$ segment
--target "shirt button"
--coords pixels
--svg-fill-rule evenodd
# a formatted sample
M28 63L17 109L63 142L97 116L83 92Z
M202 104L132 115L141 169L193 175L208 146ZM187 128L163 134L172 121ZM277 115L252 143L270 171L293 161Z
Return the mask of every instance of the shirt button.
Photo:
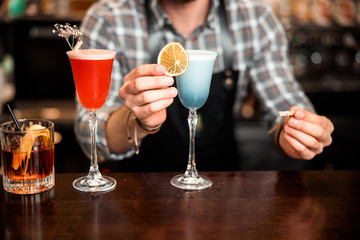
M234 83L234 82L232 78L228 77L227 77L224 82L223 84L225 89L230 90L232 90L234 86L233 87Z

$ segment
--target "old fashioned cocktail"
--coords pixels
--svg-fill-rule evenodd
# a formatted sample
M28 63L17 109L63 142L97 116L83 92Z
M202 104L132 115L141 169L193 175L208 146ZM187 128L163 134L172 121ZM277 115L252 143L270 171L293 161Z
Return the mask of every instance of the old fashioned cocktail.
M14 122L7 122L1 125L1 155L4 189L9 192L17 194L32 194L42 192L52 188L55 184L54 159L54 124L46 120L20 120L19 123L21 127L20 131L16 130Z

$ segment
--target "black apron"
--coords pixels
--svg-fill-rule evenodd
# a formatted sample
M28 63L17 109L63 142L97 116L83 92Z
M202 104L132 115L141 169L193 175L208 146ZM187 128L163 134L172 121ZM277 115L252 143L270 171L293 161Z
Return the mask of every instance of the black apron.
M219 11L222 27L222 39L224 51L225 65L227 70L221 73L213 74L209 96L204 106L197 111L198 115L198 121L195 142L195 157L197 169L203 171L236 170L238 167L238 154L237 145L234 136L233 103L234 103L238 72L231 71L231 46L224 6L222 2L219 7ZM167 118L159 132L155 134L149 135L142 140L139 154L120 162L119 167L119 171L185 171L188 162L189 146L189 129L187 121L189 110L182 105L178 97L176 97L171 105L167 110ZM150 51L154 58L163 44L159 40L152 40L150 35L149 46L151 47ZM148 17L149 36L151 32L152 20ZM159 46L154 47L152 42L161 43L159 48ZM146 16L150 16L148 8Z

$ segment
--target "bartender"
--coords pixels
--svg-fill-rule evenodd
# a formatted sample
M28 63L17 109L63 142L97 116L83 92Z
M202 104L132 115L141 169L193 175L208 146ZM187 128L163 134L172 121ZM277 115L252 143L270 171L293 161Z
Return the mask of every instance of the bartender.
M233 116L240 110L249 89L253 91L261 106L265 121L270 128L275 126L273 137L275 147L282 153L291 158L310 160L332 142L331 134L334 129L332 122L324 116L317 115L314 108L298 83L294 78L288 58L288 44L284 30L268 5L260 2L229 0L157 0L139 1L134 0L126 1L115 0L97 2L88 11L81 25L84 43L82 48L100 48L113 50L117 52L113 67L112 78L109 95L104 107L97 111L98 117L97 145L101 160L120 160L124 170L141 171L183 171L187 163L189 136L186 118L189 111L180 104L173 78L165 76L165 67L155 64L155 60L161 48L170 42L179 42L187 49L199 49L215 51L219 54L215 65L209 97L204 106L198 111L201 127L198 126L196 136L196 160L199 170L235 170L238 161L234 132L234 123ZM75 124L76 136L86 154L90 148L87 110L77 101L77 118ZM294 116L282 118L277 112L289 109L294 112ZM135 145L139 145L139 154L135 153L137 149ZM138 131L135 137L135 126Z

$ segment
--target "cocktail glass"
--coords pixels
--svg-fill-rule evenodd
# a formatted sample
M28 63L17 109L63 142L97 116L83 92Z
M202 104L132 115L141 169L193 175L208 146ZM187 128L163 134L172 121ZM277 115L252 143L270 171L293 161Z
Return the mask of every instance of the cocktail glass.
M205 103L208 97L210 88L214 64L217 56L217 52L198 50L188 50L189 58L189 67L185 73L176 77L176 83L178 91L178 95L182 104L189 109L188 121L190 137L189 151L187 168L184 174L174 176L170 181L173 186L181 189L190 190L201 190L212 186L212 182L208 177L199 175L196 168L195 159L195 134L197 122L197 109L201 108Z
M3 183L4 189L8 192L21 195L26 194L34 194L46 191L52 188L55 184L54 157L54 123L46 120L26 119L20 119L19 124L20 130L16 129L14 121L2 123L0 131L1 139L1 157L3 176Z
M113 190L116 186L116 182L113 178L106 176L102 176L101 172L99 171L97 158L96 139L96 129L97 125L96 110L103 106L107 98L109 90L112 68L113 63L116 52L115 51L95 49L84 49L82 50L75 50L66 52L70 61L76 89L77 95L81 103L89 112L89 122L91 142L91 163L88 175L77 179L73 183L73 187L79 191L88 192L101 192Z

